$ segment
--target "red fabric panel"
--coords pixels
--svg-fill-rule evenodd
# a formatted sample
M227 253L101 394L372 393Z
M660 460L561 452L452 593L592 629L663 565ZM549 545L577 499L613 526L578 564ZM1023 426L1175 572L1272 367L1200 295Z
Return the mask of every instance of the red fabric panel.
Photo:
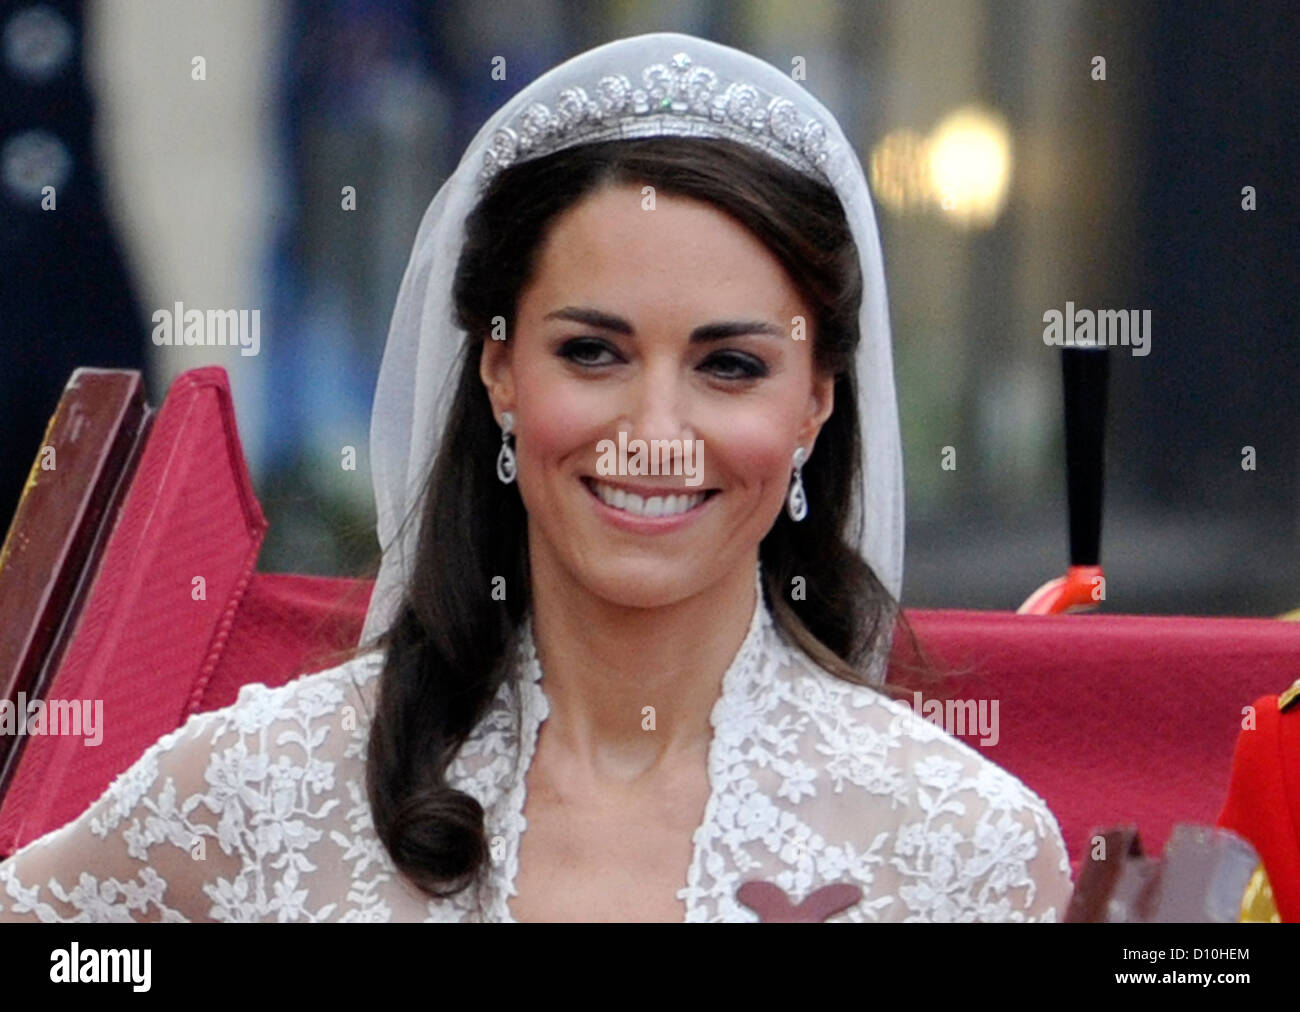
M1084 615L1028 616L997 612L909 611L911 624L937 667L967 670L950 678L944 690L957 698L998 700L1000 740L995 747L978 748L978 733L961 736L983 754L1020 777L1047 802L1059 820L1073 862L1085 857L1092 829L1128 823L1138 825L1146 853L1160 854L1175 822L1213 825L1227 792L1233 750L1245 706L1261 694L1289 686L1300 658L1300 623L1253 619ZM910 652L899 650L895 656L910 659Z
M47 695L48 700L102 700L103 740L98 746L86 745L83 736L28 736L22 758L0 810L0 853L7 853L78 816L150 744L177 727L205 698L252 570L267 525L249 482L236 429L225 371L215 367L190 371L177 379L159 413L69 647ZM200 575L206 582L206 600L192 599L192 579Z
M342 662L357 645L373 584L369 581L258 573L254 574L231 631L225 650L208 683L198 710L206 711L233 704L243 683L258 682L277 687L304 673L321 670Z

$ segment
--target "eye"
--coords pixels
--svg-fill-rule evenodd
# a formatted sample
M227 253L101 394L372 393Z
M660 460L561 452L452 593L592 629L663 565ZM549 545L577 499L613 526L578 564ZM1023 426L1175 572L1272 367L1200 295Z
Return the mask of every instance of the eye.
M591 337L581 337L565 341L557 351L559 356L581 366L595 367L613 364L622 360L621 356L608 341Z
M752 355L736 351L726 351L712 354L700 365L716 377L725 380L744 380L760 378L768 375L768 368L762 360Z

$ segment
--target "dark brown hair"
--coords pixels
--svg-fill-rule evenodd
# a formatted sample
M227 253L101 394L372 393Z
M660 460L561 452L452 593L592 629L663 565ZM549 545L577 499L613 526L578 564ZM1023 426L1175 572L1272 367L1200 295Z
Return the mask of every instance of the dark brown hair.
M856 549L862 517L855 509L860 438L854 368L862 279L857 250L834 190L742 145L718 139L655 138L583 145L501 170L468 219L453 292L457 320L467 333L449 420L423 498L416 564L399 613L380 643L387 649L369 741L367 785L376 830L398 868L430 896L448 896L472 884L489 857L481 805L447 783L447 767L484 714L508 673L508 659L530 605L525 510L516 485L501 485L494 470L501 437L477 366L494 317L506 315L507 333L549 227L561 212L606 184L633 184L708 202L746 226L781 262L815 314L813 350L816 367L834 377L834 409L819 434L816 453L802 471L814 521L795 524L782 512L760 546L765 598L781 634L836 677L867 685L865 671L888 653L898 605ZM492 580L506 576L507 601L492 600ZM793 595L797 577L807 594Z

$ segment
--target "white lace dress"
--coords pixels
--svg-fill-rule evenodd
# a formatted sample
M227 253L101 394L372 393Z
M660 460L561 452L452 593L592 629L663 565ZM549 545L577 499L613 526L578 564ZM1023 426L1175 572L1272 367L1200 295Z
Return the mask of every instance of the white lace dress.
M451 767L450 781L482 802L493 861L478 886L445 900L431 900L398 874L373 829L365 791L364 751L381 658L375 653L275 688L247 685L231 707L194 716L148 749L79 819L25 847L0 865L0 920L60 922L191 921L510 921L524 812L524 780L548 706L531 636L524 636L516 682L508 682ZM709 754L710 795L680 897L689 921L758 921L761 916L736 897L743 882L772 882L795 904L829 884L859 886L861 898L829 917L831 921L1050 921L1062 919L1072 886L1059 825L1042 800L1011 775L899 703L828 675L781 638L760 596L747 637L727 672L710 720L715 731Z

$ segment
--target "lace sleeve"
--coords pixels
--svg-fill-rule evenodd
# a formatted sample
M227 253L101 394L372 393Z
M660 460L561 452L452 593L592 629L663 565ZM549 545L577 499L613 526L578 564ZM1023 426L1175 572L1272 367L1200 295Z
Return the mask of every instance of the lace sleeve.
M182 727L155 742L81 817L19 850L0 865L0 921L63 922L313 920L330 918L336 904L312 905L318 894L339 892L322 877L340 866L358 806L365 807L355 779L336 791L336 766L361 755L362 700L348 675L356 662L271 689L261 685L245 685L234 706L190 717ZM324 846L335 852L322 863Z
M903 821L893 842L890 863L899 875L898 893L914 920L1002 922L1006 921L1063 921L1073 887L1066 848L1056 819L1042 799L1011 774L960 742L905 710L901 760L914 778L913 816Z

